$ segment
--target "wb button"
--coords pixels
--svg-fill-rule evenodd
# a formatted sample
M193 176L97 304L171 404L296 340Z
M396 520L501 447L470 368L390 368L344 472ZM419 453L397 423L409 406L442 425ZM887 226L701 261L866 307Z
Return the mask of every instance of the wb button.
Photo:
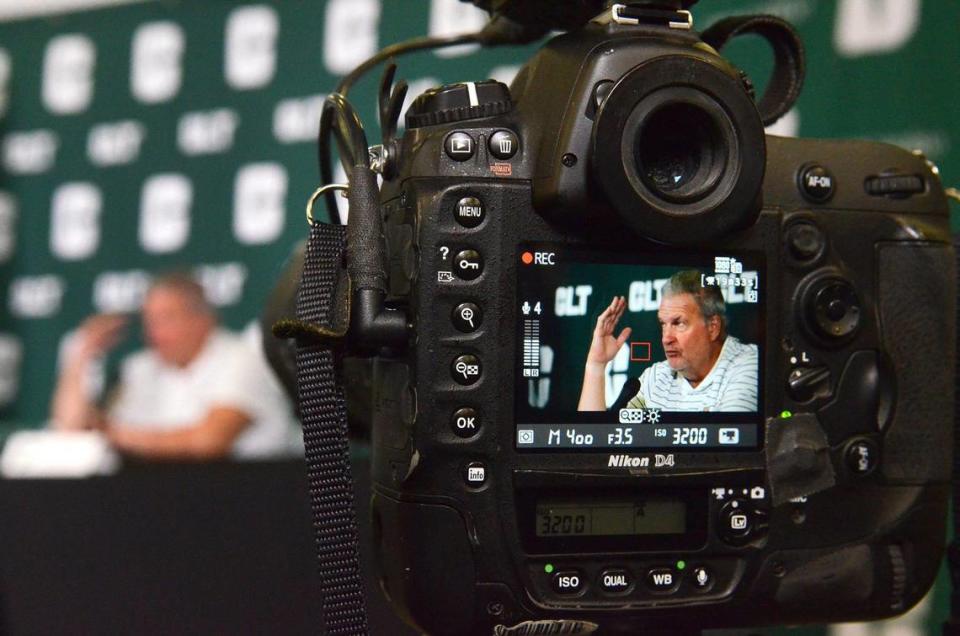
M649 589L654 592L669 592L675 589L679 581L677 574L672 568L658 568L649 570L646 576L646 584Z
M478 412L474 408L468 407L463 407L454 412L451 422L451 426L454 433L461 438L470 438L475 436L480 432L481 422Z

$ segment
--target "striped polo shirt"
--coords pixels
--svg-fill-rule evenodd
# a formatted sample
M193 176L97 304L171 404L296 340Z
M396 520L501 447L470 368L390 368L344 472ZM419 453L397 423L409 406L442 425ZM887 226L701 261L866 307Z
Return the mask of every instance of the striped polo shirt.
M641 387L637 394L628 402L627 408L656 408L669 411L756 412L758 407L758 349L756 344L744 344L732 336L727 336L720 354L714 366L703 380L695 388L679 373L672 370L667 361L658 362L645 369L640 378Z

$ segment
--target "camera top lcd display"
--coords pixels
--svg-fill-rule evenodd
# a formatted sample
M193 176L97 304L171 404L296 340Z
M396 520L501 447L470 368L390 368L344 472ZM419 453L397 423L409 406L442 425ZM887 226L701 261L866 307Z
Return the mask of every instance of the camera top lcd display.
M517 449L697 448L716 450L758 447L762 407L763 302L763 258L755 254L612 253L553 245L523 245L519 251L518 280L518 358L516 366Z

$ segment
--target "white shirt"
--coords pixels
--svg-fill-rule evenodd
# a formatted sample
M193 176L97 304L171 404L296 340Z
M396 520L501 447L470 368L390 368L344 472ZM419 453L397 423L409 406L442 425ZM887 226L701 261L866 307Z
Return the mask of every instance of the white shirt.
M119 395L110 408L110 417L125 425L160 430L173 430L191 425L202 419L213 407L227 407L245 412L252 420L235 441L231 453L232 457L247 459L288 455L295 451L298 432L289 401L263 359L254 348L237 335L218 329L211 333L201 351L188 366L181 368L166 363L152 350L143 350L126 357L121 366Z
M641 386L636 396L628 402L627 408L658 408L668 411L755 412L758 406L758 345L741 343L736 337L727 336L717 361L704 379L695 388L679 373L671 369L667 361L658 362L645 369L640 378Z

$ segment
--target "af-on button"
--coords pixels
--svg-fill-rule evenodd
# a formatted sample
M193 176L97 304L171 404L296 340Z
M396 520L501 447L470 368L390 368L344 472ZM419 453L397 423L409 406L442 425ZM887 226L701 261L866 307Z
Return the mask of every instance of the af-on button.
M824 203L830 200L834 193L836 185L834 177L825 167L815 164L811 164L801 168L798 177L798 185L802 194L810 201L814 203Z

